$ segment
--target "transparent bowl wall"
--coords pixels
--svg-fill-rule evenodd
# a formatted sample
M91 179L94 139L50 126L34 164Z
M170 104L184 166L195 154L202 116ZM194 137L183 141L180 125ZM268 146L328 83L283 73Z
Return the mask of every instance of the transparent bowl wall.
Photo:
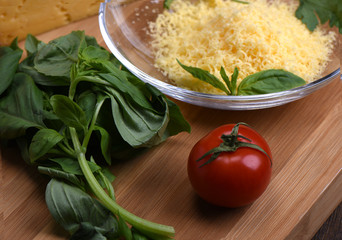
M231 96L207 94L188 90L174 86L168 83L168 79L164 76L154 66L154 61L152 52L149 43L151 39L146 30L149 22L155 20L158 14L163 11L163 0L107 0L100 5L99 16L99 22L101 33L106 44L110 50L123 65L141 80L154 86L167 95L175 99L192 104L210 108L230 110L247 110L269 108L285 104L302 98L312 93L322 87L328 84L335 79L340 77L340 64L338 42L337 40L334 53L331 57L331 61L325 71L322 78L301 87L285 91L269 94L242 96Z

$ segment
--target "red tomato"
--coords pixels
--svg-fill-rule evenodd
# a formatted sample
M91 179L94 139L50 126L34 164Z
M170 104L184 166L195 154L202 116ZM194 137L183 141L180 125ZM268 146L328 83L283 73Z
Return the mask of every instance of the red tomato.
M239 144L250 143L259 146L262 150L255 149L250 147L240 147L235 151L230 152L222 151L210 164L208 161L213 154L211 154L198 161L201 157L209 151L223 144L222 134L228 136L234 143L234 136L230 137L235 124L227 124L215 129L195 144L189 155L188 164L188 177L194 189L201 198L213 204L226 207L238 207L250 204L256 200L265 190L270 182L272 165L272 158L270 149L264 138L254 130L248 126L238 124L238 135L235 139ZM226 145L233 144L226 140ZM249 140L242 138L247 137Z

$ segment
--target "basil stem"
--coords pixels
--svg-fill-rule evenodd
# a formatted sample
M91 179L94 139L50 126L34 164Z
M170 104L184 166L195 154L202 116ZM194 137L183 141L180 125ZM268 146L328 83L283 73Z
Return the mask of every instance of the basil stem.
M121 214L120 215L125 221L133 226L140 231L144 233L150 233L154 235L159 235L165 237L173 237L175 234L174 228L170 226L163 225L155 223L149 221L136 216L126 210L120 206L110 197L109 197L105 191L98 182L91 170L87 162L85 155L85 149L81 145L77 135L76 129L72 127L69 127L70 133L74 146L79 164L84 175L91 189L95 195L102 203L105 206L115 215Z

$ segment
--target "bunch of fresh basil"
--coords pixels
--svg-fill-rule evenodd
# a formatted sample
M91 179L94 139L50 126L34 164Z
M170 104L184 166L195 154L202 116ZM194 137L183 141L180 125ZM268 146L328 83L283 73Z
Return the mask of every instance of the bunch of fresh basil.
M39 172L49 175L52 179L46 189L46 203L55 220L71 233L73 239L156 239L170 239L174 234L174 228L150 222L135 216L119 206L116 201L112 184L114 177L106 167L115 158L124 158L138 150L157 145L169 137L183 131L190 131L190 127L177 106L154 87L143 82L129 72L106 50L98 45L95 38L85 35L83 31L76 31L64 36L60 37L45 44L29 34L24 45L28 56L21 62L23 50L19 48L15 39L10 46L0 47L0 138L16 141L24 158L28 163L38 165ZM127 227L126 223L130 224L132 228Z

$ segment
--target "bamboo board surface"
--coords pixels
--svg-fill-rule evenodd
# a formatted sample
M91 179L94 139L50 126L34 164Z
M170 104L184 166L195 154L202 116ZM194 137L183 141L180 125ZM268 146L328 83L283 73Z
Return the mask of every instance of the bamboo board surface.
M342 140L342 81L336 78L332 83L305 98L283 106L263 110L243 111L225 111L203 108L175 101L192 127L191 134L181 133L138 157L125 162L113 164L111 170L117 177L114 184L118 203L128 210L141 217L160 223L174 226L176 233L176 239L182 240L205 239L209 240L220 239L310 239L330 214L342 200ZM270 185L264 194L254 203L246 207L238 209L225 209L212 206L204 202L195 195L188 180L186 170L187 157L193 145L203 136L211 130L223 124L245 122L251 125L268 141L274 158L273 173ZM23 239L47 240L68 239L68 234L54 222L47 209L44 198L45 187L48 181L46 177L39 174L35 168L25 164L16 148L1 148L0 166L1 172L0 196L1 200L0 222L1 232L0 239L10 240ZM85 30L86 34L95 36L101 45L105 46L100 33L96 16L95 16L40 35L39 39L45 42L74 30Z

